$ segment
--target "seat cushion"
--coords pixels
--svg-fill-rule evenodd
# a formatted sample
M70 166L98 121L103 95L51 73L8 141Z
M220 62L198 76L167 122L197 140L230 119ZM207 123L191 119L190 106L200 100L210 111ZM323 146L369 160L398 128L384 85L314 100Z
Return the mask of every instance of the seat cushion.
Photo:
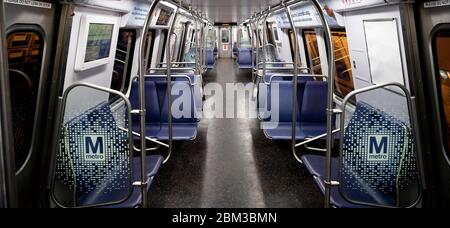
M292 138L292 124L290 123L278 123L278 127L271 129L264 129L264 134L265 134L267 138L274 140L291 140ZM296 131L296 139L299 140L304 140L309 136L304 135L304 134L301 129L299 124L297 124ZM267 122L271 124L273 123Z
M305 166L310 173L312 175L316 177L324 177L326 172L325 156L308 154L309 155L304 155L300 158ZM339 158L333 156L332 161L332 178L335 180L339 179L338 178Z
M147 123L146 126L146 137L152 138L156 138L158 133L161 131L161 124L159 123ZM140 126L139 124L135 124L133 127L133 132L140 134ZM139 140L141 138L138 136L134 135L135 140Z
M299 97L299 100L303 99L301 105L300 103L301 111L300 118L300 122L313 123L322 123L326 124L327 120L327 98L328 94L327 91L328 83L321 81L308 81L305 86L303 97Z
M174 123L173 126L173 140L176 141L180 141L193 140L196 138L197 134L197 123ZM160 132L157 134L156 138L160 140L166 141L169 140L169 129L168 124L163 124L162 123Z
M147 156L146 162L147 176L149 179L149 183L147 186L147 191L149 191L153 178L158 172L161 166L164 159L162 156L156 155ZM124 202L120 204L103 207L106 208L134 208L140 205L142 200L141 189L138 187L134 187L131 196ZM136 156L133 160L133 177L134 181L141 181L141 158Z
M320 190L322 194L325 194L325 187L324 183L326 170L326 157L319 155L305 155L301 157L301 159L307 169L314 178L316 184ZM331 198L330 196L331 203L334 207L343 208L364 208L364 206L353 204L344 199L341 194L338 187L334 186L331 192ZM331 177L332 181L339 181L339 158L333 156L332 161L332 168Z
M327 130L326 122L324 123L307 123L301 122L303 123L299 123L299 128L298 130L300 131L299 135L307 138L311 138L316 137L321 135L326 134Z
M351 203L344 199L341 194L338 187L332 187L331 191L330 202L332 206L339 208L368 208L367 206L359 205ZM314 179L316 183L322 194L326 194L325 193L324 179L321 177L315 177Z

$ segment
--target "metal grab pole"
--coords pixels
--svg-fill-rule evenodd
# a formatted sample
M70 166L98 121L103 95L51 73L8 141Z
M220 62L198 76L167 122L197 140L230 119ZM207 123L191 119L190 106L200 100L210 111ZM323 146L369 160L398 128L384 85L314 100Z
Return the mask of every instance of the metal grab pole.
M270 8L269 6L269 10L266 15L263 21L263 56L263 77L265 77L267 70L267 65L266 67L267 59L267 51L266 46L268 41L267 40L267 27L266 23L268 18L270 14ZM258 76L259 80L257 80L257 86L261 80ZM259 68L259 62L258 64L258 70Z
M259 73L259 58L260 52L259 54L260 41L259 24L259 22L262 16L260 15L258 18L257 16L255 29L256 35L256 51L255 58L256 58L255 62L255 66L253 70L255 71L256 76L254 81L256 85L256 83Z
M250 46L251 50L250 52L251 56L252 74L252 81L256 80L255 79L255 73L253 69L254 69L254 60L255 58L253 48L254 42L255 42L253 30L253 25L252 27L254 16L252 16L249 21L249 23L247 27L248 32L250 36L250 40L251 44ZM242 50L242 44L243 43L239 44L239 46ZM239 62L239 58L238 56L238 60Z
M330 208L330 201L332 184L331 181L332 152L334 143L333 130L334 105L333 98L334 100L334 92L335 58L333 50L334 50L334 45L332 41L331 31L329 24L324 15L323 8L321 4L316 0L310 0L314 5L319 14L321 20L324 28L327 45L328 65L329 63L328 74L328 93L327 116L327 140L326 165L325 188L325 200L324 204L325 208ZM342 125L341 128L345 128Z
M195 51L195 74L197 75L201 73L199 73L198 64L199 66L198 55L199 55L198 52L198 22L196 16L196 14L194 10L193 9L191 13L194 18L195 24L194 30L195 36L195 45L194 43Z
M145 73L146 73L144 60L145 52L144 46L147 39L148 33L148 29L150 22L151 17L158 4L161 0L152 0L149 11L145 21L141 38L139 46L139 54L138 58L139 62L139 104L140 126L140 130L141 164L141 180L140 187L141 185L142 203L142 208L148 208L148 194L147 190L148 180L147 176L146 151L146 141L145 137L141 137L146 135L146 123L145 90Z
M167 85L168 107L168 129L169 137L168 146L169 144L168 152L168 156L166 159L167 162L169 160L172 154L173 148L173 127L172 106L172 80L171 71L172 66L171 45L171 39L172 35L174 32L174 25L178 16L179 8L176 9L174 20L168 30L168 42L166 42L167 45L166 50L167 72Z
M292 92L293 99L292 104L292 133L291 150L294 155L294 157L298 157L296 155L296 144L297 110L297 92L298 84L297 86L298 80L298 64L299 51L298 36L294 21L292 15L290 7L285 5L284 0L283 0L282 5L283 5L285 9L291 26L293 30L293 33L295 37L295 39L293 39L294 49L294 70ZM302 163L300 159L297 160Z

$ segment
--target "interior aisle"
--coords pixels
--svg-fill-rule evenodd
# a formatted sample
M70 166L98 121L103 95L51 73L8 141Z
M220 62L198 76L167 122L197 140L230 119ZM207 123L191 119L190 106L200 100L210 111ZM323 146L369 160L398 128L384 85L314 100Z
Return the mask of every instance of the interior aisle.
M295 161L290 151L290 142L280 142L267 140L259 126L259 120L247 118L243 119L215 119L203 119L199 124L199 130L196 141L175 143L171 160L163 166L159 174L155 179L149 194L150 206L157 208L194 208L198 207L207 208L263 208L267 207L276 208L323 207L323 198L305 169ZM204 77L205 84L210 83L218 83L225 88L225 84L238 82L247 83L251 82L251 71L242 71L237 68L232 59L218 59L216 68L208 72ZM245 101L237 101L237 106L246 104Z

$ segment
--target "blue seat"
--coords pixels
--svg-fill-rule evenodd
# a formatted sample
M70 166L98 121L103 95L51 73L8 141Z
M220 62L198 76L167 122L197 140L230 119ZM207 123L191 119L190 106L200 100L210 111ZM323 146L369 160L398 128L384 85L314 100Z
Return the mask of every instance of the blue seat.
M249 69L253 68L252 59L252 49L250 48L241 48L238 53L237 62L239 66L240 69Z
M313 137L321 135L326 133L327 127L327 109L328 83L323 81L308 81L305 86L303 98L302 103L299 103L299 107L301 107L300 114L300 123L301 135L304 135L306 137ZM300 100L300 96L297 98Z
M149 179L149 183L147 186L147 191L149 191L151 185L163 162L163 157L159 156L147 156L146 166L147 172L147 176ZM112 205L104 208L133 208L139 205L142 201L141 189L138 187L134 187L132 194L130 198L124 202L118 205ZM134 180L141 180L141 157L136 157L133 161L133 170Z
M309 155L304 155L300 158L307 169L313 177L315 182L322 194L325 194L325 187L324 182L326 174L325 157L320 155L315 155L307 154ZM330 202L332 206L339 208L364 208L364 206L353 204L345 200L339 192L338 187L332 187L332 193L330 198ZM337 157L332 158L331 180L339 180L339 160Z
M157 92L156 85L154 81L146 80L145 83L145 95L146 107L152 107L147 109L146 110L146 136L151 138L155 138L161 129L160 122L161 124L161 114L159 102L159 97ZM131 103L132 109L136 110L139 109L139 96L138 92L139 90L138 81L133 81L131 88L130 96L129 98ZM133 121L133 128L132 126L134 132L140 132L140 116L134 115L132 119ZM137 136L135 139L139 139Z
M298 81L297 94L297 109L296 138L298 140L304 140L308 138L315 137L326 133L326 129L327 121L326 116L327 94L327 82L317 81L308 81L306 78ZM292 82L290 81L281 80L272 82L279 85L279 120L276 128L265 129L264 132L267 138L274 140L292 140ZM267 101L269 109L271 109L272 89L268 89ZM268 120L273 122L275 120Z
M60 151L57 156L56 182L55 186L64 186L63 188L74 193L71 198L72 205L77 207L82 206L93 206L111 203L119 203L112 207L136 207L140 204L141 194L131 185L135 181L140 181L141 169L140 158L132 158L132 154L129 142L128 133L119 126L112 112L109 104L105 102L72 119L64 124L60 144ZM147 176L153 178L157 173L162 163L163 158L160 156L147 156ZM91 143L95 152L89 153L88 139L96 141ZM126 119L126 113L122 113ZM88 155L98 155L94 157ZM59 195L56 191L54 195Z
M214 57L217 58L218 56L218 49L216 45L213 50Z
M196 80L194 75L173 76L172 87L172 104L175 105L177 101L182 101L179 107L173 107L172 111L179 110L182 112L183 116L177 116L177 113L172 113L173 126L173 141L183 141L194 140L197 134L198 120L194 112L198 111L198 107L196 104L201 98L198 91L195 91L196 87L192 86L187 78L183 76L188 76L193 83ZM147 112L146 121L146 137L154 138L160 140L165 141L169 140L168 111L167 78L156 75L146 77L145 85L146 95L146 108ZM138 90L137 82L134 82L130 95L130 100L134 109L138 104L138 100L136 95ZM139 120L134 118L133 125L133 130L138 133L140 128ZM190 104L190 107L184 107L186 102Z
M276 128L264 129L264 132L267 138L274 140L287 140L292 138L292 111L293 113L292 104L293 103L292 96L292 82L288 81L277 81L272 83L271 87L268 92L268 96L267 104L268 110L275 109L272 111L276 112L277 107L272 105L272 96L275 96L276 92L273 88L278 85L278 115L278 120L276 120L274 116L271 116L268 122L277 124ZM307 83L303 82L299 82L298 88L299 96L303 96L304 85ZM297 105L297 120L299 120L299 116L300 112L298 110L299 107ZM297 127L297 131L299 130Z
M239 50L236 43L234 43L233 46L232 50L233 54L233 58L238 58L239 52Z
M186 82L176 81L173 86L177 83L179 87L177 91L175 91L179 94L172 94L173 101L180 99L186 100L190 103L191 107L175 107L175 103L172 103L173 107L172 110L184 110L188 108L190 111L187 116L177 117L172 114L173 128L173 140L178 141L194 140L196 138L198 121L195 117L195 105L193 92L191 86ZM169 140L168 111L168 97L166 92L162 103L161 124L161 131L157 134L157 138L161 140ZM167 82L164 84L167 85ZM181 105L185 105L184 103Z
M332 164L332 180L340 182L340 189L333 188L331 197L333 205L337 207L364 207L351 202L359 202L366 205L375 205L397 207L404 205L410 206L419 196L418 173L411 130L405 123L390 115L365 103L359 102L353 115L345 130L342 162L339 166L338 158L334 158ZM323 181L325 176L325 158L317 155L303 155L302 160L309 171L314 177L319 188L324 191Z
M216 57L214 53L214 50L209 48L208 50L207 48L207 65L208 69L213 69L215 65L216 61Z
M264 82L270 82L270 86L263 82L259 83L258 98L258 106L260 109L258 112L258 118L261 120L267 121L271 119L267 117L269 114L264 113L271 110L271 93L272 83L276 84L281 81L287 81L292 82L292 75L286 74L281 74L269 73L264 76ZM308 77L299 77L298 80L299 85L298 96L301 105L303 97L305 82L313 80L312 78Z

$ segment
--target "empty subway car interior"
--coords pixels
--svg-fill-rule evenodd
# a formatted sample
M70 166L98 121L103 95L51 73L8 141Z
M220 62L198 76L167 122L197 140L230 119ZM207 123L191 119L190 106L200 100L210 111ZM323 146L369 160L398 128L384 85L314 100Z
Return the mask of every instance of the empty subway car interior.
M374 0L346 1L323 0L132 0L1 0L0 14L0 207L11 208L359 208L444 208L450 206L450 6L449 1Z

